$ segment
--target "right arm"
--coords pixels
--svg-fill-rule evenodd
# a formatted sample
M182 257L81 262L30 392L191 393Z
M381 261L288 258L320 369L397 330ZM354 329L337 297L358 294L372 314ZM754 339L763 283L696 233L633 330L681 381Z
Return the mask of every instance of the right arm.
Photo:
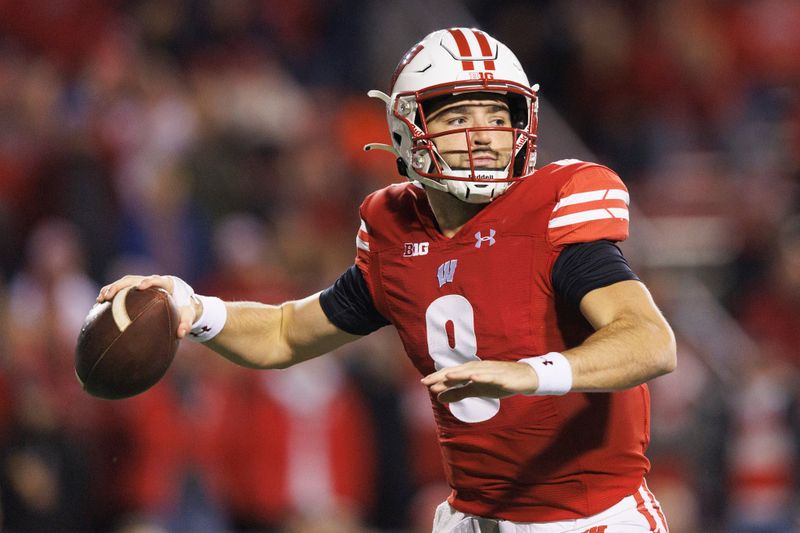
M332 324L320 306L319 293L300 300L286 302L278 306L252 302L226 302L227 319L221 332L205 345L237 364L252 368L284 368L331 351L362 337L342 331ZM149 287L161 287L172 295L174 289L172 279L167 276L126 276L102 289L97 302L110 301L119 290L132 285L142 289ZM186 336L197 317L201 316L203 310L201 304L180 306L180 320L176 334L180 339Z
M299 300L286 302L278 306L252 302L226 302L228 317L224 329L206 345L235 363L252 368L284 368L329 352L345 344L362 337L342 331L332 324L322 310L318 293Z

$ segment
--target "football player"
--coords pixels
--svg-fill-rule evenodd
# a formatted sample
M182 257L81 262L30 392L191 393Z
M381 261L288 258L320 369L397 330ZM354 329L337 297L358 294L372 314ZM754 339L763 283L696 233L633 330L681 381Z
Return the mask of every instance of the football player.
M406 181L374 192L361 204L355 263L330 287L312 296L278 305L223 302L217 298L196 295L184 281L172 276L127 276L103 288L97 300L110 300L124 285L159 286L171 292L183 310L177 336L198 340L238 364L258 368L283 368L330 351L393 323L430 396L451 495L437 510L434 532L668 532L664 514L643 480L650 467L645 454L649 439L649 399L646 381L673 370L677 360L672 330L615 244L628 236L628 192L617 174L602 165L574 160L555 162L536 170L537 86L531 86L518 60L506 46L478 29L452 28L430 33L403 57L392 78L389 93L369 92L385 104L392 145L367 145L392 152Z

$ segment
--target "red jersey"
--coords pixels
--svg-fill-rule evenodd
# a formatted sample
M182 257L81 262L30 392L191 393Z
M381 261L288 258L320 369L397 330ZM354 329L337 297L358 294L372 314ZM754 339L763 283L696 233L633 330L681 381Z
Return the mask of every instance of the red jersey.
M628 230L628 192L617 175L603 166L575 161L566 161L545 166L481 210L451 239L440 234L423 188L413 183L393 185L370 194L360 208L362 223L358 233L356 262L366 281L376 308L397 328L408 356L422 375L476 359L511 361L575 347L594 331L577 309L557 301L550 278L554 262L566 244L604 239L624 241ZM500 400L473 397L444 406L431 397L448 482L452 488L450 505L465 513L520 522L544 522L590 516L604 510L637 490L650 466L644 454L649 438L649 394L645 384L625 391L610 393L570 393L563 396L513 396Z

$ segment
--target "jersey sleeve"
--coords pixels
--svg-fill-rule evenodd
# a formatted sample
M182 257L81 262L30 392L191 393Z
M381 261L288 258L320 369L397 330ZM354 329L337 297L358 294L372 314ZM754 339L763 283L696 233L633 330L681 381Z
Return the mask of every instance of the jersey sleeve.
M380 215L374 212L381 209L382 197L379 191L369 194L359 208L360 222L355 238L356 250L355 265L358 269L369 294L373 301L377 310L384 316L388 316L387 311L383 305L384 301L382 289L379 284L374 282L376 266L372 264L372 258L371 247L375 246L377 237L373 235L370 220Z
M356 248L356 254L355 263L369 285L369 263L370 237L368 228L363 216L363 209L362 211L362 217L360 220L360 225L355 238Z
M629 193L619 176L608 168L596 165L577 170L559 190L557 202L553 209L548 222L548 238L552 245L556 246L600 240L623 241L628 237L629 209Z
M632 271L621 250L613 243L606 240L585 243L571 244L563 249L556 260L551 274L553 287L557 295L577 308L584 296L593 290L611 285L618 282L629 280L639 280L638 276Z
M320 293L320 305L331 323L346 332L357 335L366 335L389 324L389 322L375 307L363 276L357 266L352 264L336 281L333 285Z

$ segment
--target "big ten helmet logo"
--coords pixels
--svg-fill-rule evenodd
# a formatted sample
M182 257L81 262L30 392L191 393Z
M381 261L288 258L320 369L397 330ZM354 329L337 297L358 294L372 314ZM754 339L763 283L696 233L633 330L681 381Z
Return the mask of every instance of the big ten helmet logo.
M491 72L467 72L467 78L474 80L494 80L494 74Z
M410 257L427 255L429 250L429 242L423 242L419 243L404 243L404 250L403 257Z

